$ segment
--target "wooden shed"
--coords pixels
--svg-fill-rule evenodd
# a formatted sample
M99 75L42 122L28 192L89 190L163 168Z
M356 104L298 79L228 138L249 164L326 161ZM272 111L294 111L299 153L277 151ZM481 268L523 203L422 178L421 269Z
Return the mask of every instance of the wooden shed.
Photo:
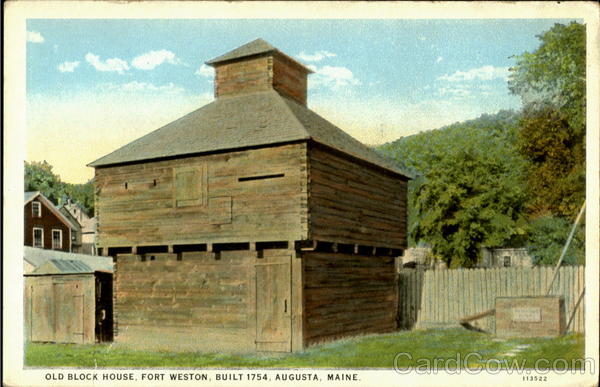
M391 162L307 108L307 75L312 71L259 38L206 63L215 68L215 101L89 164L95 168L98 252L116 258L115 289L115 341L135 346L240 351L296 351L314 343L350 335L395 330L398 301L394 260L406 246L406 194L408 177Z
M93 268L88 264L79 260L57 259L50 259L31 273L25 274L25 324L26 340L34 342L76 343L92 343L112 340L112 274L106 266L99 268Z

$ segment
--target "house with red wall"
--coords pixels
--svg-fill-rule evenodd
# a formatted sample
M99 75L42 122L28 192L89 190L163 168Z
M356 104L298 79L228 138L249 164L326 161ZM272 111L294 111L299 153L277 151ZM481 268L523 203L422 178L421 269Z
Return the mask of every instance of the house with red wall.
M59 211L51 201L38 191L25 192L24 201L24 245L38 248L64 251L71 252L72 246L72 231L77 228L66 216Z

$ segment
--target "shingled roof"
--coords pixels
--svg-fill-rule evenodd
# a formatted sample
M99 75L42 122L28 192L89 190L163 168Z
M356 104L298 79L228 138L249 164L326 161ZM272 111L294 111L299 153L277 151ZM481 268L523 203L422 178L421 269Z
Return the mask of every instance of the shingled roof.
M279 50L261 38L259 38L206 62L207 65L214 66L221 63L229 62L252 56L264 55L274 53L276 53L294 62L304 69L308 73L314 72L308 68Z
M263 92L218 99L191 113L126 145L119 149L89 164L93 167L98 167L163 158L250 147L263 146L302 140L312 140L396 173L406 176L392 161L380 155L374 150L364 145L337 127L309 109L281 95L273 90Z

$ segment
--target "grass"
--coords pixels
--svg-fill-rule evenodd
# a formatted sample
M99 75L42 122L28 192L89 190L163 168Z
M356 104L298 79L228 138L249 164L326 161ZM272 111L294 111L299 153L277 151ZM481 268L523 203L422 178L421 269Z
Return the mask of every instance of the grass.
M459 329L437 329L422 331L407 331L351 338L308 348L303 352L278 355L205 353L193 352L138 351L111 344L83 345L27 343L25 349L25 365L32 367L161 367L224 368L228 367L247 368L291 367L306 368L362 368L366 367L393 368L397 353L408 353L398 357L397 367L425 367L429 361L429 368L441 368L447 360L450 368L455 368L460 361L461 367L498 367L496 361L517 361L526 368L532 368L540 357L548 360L542 364L552 365L558 359L565 359L570 365L574 359L584 359L584 337L580 334L571 334L560 338L548 339L525 339L499 340L488 334Z

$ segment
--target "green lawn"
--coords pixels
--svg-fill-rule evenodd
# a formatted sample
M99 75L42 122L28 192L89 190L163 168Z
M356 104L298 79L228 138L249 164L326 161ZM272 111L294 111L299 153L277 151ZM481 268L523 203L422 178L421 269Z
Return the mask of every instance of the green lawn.
M136 351L109 344L90 345L46 344L30 343L26 345L25 365L36 367L68 366L79 367L239 367L323 367L356 368L366 367L393 368L397 353L407 353L411 355L400 355L396 364L400 367L425 367L428 360L433 368L440 368L445 360L459 358L463 368L465 364L471 367L499 367L492 359L525 362L525 367L531 368L537 359L546 358L549 366L557 359L564 359L570 364L573 359L582 359L584 355L584 336L577 333L554 339L527 339L499 340L488 334L469 331L464 329L438 329L422 331L405 331L387 334L366 336L342 340L312 347L301 353L274 355L234 355L217 353ZM457 364L456 360L449 360L450 367ZM466 356L469 361L463 362Z

